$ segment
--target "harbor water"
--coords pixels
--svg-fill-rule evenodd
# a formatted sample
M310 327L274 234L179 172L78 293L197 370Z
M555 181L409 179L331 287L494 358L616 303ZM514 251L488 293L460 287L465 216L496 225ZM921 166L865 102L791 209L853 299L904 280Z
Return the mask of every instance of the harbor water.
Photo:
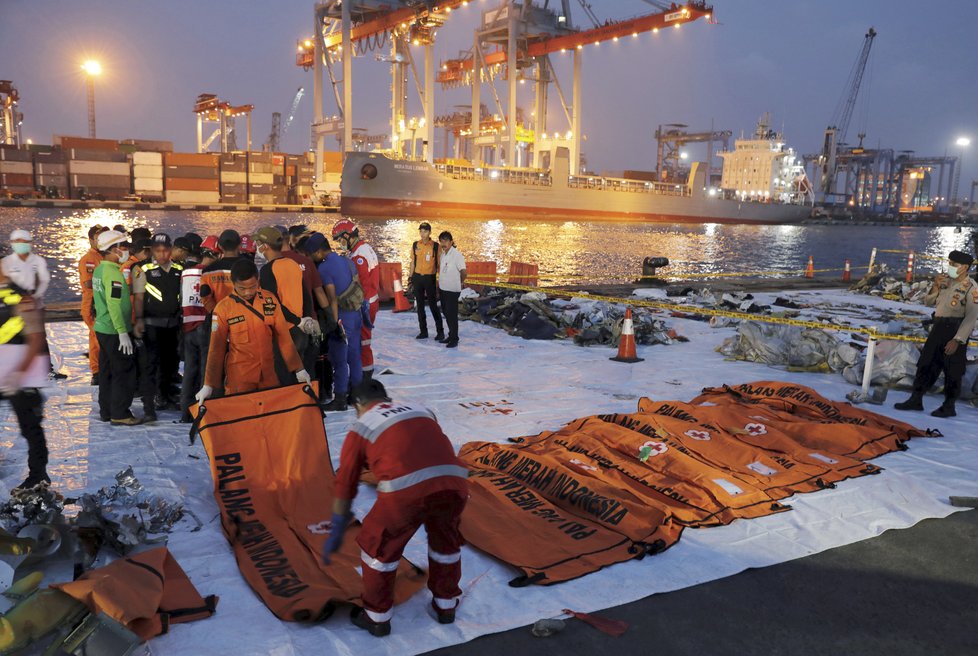
M971 228L925 226L821 225L784 225L656 224L625 222L486 220L433 221L433 237L448 229L468 261L495 260L501 273L506 271L511 261L538 263L542 285L611 283L633 281L641 272L642 259L649 256L666 256L671 264L660 273L669 276L762 272L798 275L812 256L816 270L832 269L817 275L840 278L845 259L851 260L854 278L864 273L873 247L885 251L915 251L920 273L934 270L951 249L972 250ZM52 280L47 298L50 303L79 299L76 262L88 250L87 231L90 226L123 224L129 229L142 225L175 237L191 231L207 236L231 227L244 234L265 225L306 224L327 234L339 215L251 212L145 211L141 210L1 208L0 227L4 254L9 253L8 232L19 227L33 232L35 252L48 259ZM418 238L417 221L372 219L358 222L363 236L374 246L383 261L409 263L411 243ZM906 268L904 253L880 253L878 260L896 269Z

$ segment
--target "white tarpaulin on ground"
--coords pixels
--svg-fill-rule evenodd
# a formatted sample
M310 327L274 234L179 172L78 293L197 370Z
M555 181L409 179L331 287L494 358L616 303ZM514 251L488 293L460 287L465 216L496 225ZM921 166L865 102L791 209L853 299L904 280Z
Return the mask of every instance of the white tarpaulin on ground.
M156 656L202 653L224 655L414 654L556 616L565 608L588 612L735 574L747 568L775 564L878 535L886 529L908 527L927 517L943 517L956 510L947 504L948 495L978 496L978 440L973 439L978 410L962 403L955 419L935 419L920 413L896 412L891 405L873 409L925 428L940 428L946 438L912 440L909 451L873 460L885 469L882 475L841 482L836 489L787 498L794 511L753 520L739 520L726 527L686 531L678 545L660 555L614 566L570 582L548 587L511 588L506 584L516 574L508 567L467 547L463 554L462 602L455 625L438 625L429 615L429 596L425 590L395 609L392 635L380 640L352 627L343 612L316 626L279 622L248 587L221 530L203 446L187 446L187 425L170 423L178 414L165 411L155 426L115 429L99 421L82 353L87 344L81 323L51 324L48 331L64 353L69 380L50 387L45 425L51 450L50 475L65 497L98 490L129 465L148 490L183 502L205 523L200 532L174 531L168 546L199 590L222 597L214 617L179 627L151 642ZM853 388L840 375L789 372L755 363L726 361L714 350L734 329L714 329L704 322L669 319L691 342L638 348L644 362L631 365L607 360L616 353L608 347L580 348L567 341L527 341L483 325L462 322L459 349L446 349L432 340L416 341L416 315L382 311L373 338L381 379L396 399L425 404L434 411L457 448L468 440L501 440L557 428L572 419L600 412L633 412L638 398L690 400L706 386L774 379L797 382L839 401ZM12 412L6 404L0 410L2 421L0 475L7 487L19 483L26 471L26 443L19 437ZM355 414L351 412L328 415L327 433L334 462L338 462L343 437ZM853 300L899 310L902 304L838 292L806 292L806 301ZM404 554L415 563L426 564L426 543L417 537ZM373 503L373 491L363 488L353 508L361 518ZM933 395L925 401L929 409L940 403ZM59 575L70 577L70 565Z

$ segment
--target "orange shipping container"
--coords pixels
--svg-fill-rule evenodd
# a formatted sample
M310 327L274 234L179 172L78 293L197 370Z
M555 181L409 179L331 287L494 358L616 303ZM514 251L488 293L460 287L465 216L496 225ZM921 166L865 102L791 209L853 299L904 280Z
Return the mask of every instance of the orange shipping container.
M119 149L119 144L113 140L66 136L55 137L54 143L60 143L63 149L79 149L100 150L117 152Z
M196 191L204 191L215 192L219 191L219 181L215 179L172 178L165 178L165 187L167 190Z
M164 164L167 166L189 166L210 167L217 168L219 159L219 154L205 153L164 153Z
M323 153L323 172L333 172L338 173L341 171L343 158L341 152L331 151L327 151Z

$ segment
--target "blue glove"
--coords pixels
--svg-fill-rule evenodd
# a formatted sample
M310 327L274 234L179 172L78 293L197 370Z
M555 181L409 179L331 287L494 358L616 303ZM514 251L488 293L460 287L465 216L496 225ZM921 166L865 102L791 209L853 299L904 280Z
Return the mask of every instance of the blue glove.
M329 564L331 559L331 555L338 550L341 545L344 534L352 515L341 515L333 513L331 520L331 532L322 549L322 560L324 564Z

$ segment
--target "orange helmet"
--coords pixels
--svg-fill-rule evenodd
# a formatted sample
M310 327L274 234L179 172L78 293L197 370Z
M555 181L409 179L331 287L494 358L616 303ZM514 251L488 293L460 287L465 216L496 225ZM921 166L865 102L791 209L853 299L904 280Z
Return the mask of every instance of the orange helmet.
M337 222L332 229L332 239L337 240L344 235L353 236L358 236L358 227L351 221L347 219L344 219Z

